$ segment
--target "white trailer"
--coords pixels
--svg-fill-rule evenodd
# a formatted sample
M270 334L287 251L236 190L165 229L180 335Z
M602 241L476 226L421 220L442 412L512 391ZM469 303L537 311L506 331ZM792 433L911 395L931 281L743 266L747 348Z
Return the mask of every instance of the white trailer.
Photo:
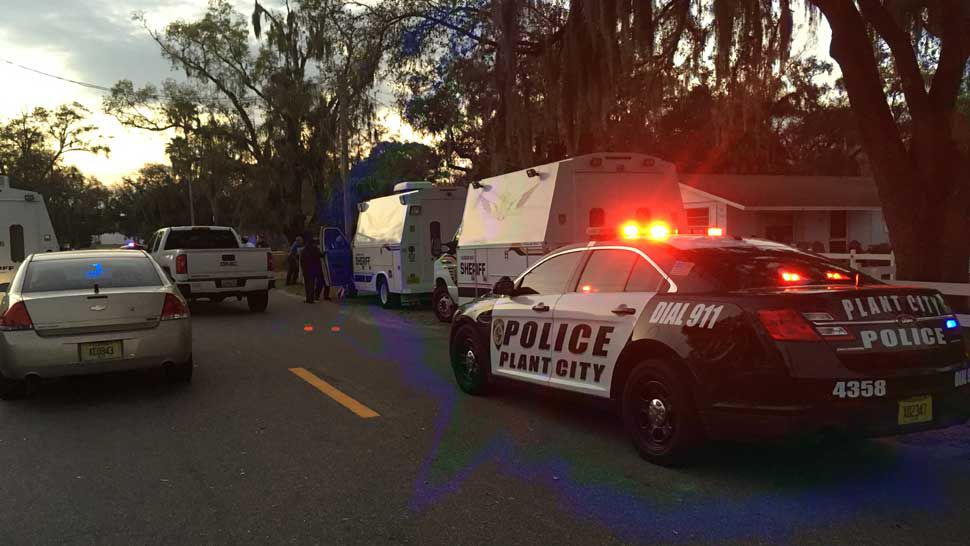
M515 278L544 255L559 247L596 238L615 238L621 226L631 221L644 225L660 221L676 231L685 217L676 170L673 164L648 155L628 153L599 153L576 157L483 180L469 188L455 256L445 256L436 263L436 284L432 302L435 313L443 321L450 320L455 303L463 304L489 292L501 277Z
M0 288L4 288L12 279L16 270L27 256L36 253L57 251L59 247L49 215L42 195L38 193L10 188L8 176L0 176Z
M467 190L460 187L438 187L428 182L406 182L394 186L395 194L360 203L356 234L353 240L353 260L354 284L357 292L377 293L383 307L393 307L404 301L411 303L431 293L434 288L434 261L443 254L443 244L454 232L461 218Z

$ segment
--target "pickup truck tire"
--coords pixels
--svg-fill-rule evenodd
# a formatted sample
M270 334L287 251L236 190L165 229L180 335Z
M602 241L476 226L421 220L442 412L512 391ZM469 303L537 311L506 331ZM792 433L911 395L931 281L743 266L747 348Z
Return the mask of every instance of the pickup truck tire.
M378 277L376 289L381 306L386 309L391 309L399 307L400 303L400 294L395 294L390 292L388 283L385 278L383 276Z
M703 442L703 433L689 385L675 369L672 363L665 360L649 359L638 363L627 378L622 394L621 409L624 426L634 445L642 457L652 463L664 466L679 466L690 462L696 450Z
M191 382L194 368L193 360L191 358L186 362L177 364L173 364L165 368L166 379L173 383L187 383Z
M435 315L439 321L447 323L451 322L455 309L455 304L450 295L447 287L439 285L434 290L432 296L432 307Z
M264 312L268 305L268 291L260 291L262 292L257 292L247 295L247 301L250 312Z

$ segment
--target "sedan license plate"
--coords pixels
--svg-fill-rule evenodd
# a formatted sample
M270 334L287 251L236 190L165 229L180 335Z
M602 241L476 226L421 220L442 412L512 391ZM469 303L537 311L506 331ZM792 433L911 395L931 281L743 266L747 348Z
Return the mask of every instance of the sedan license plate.
M921 396L899 401L898 420L898 425L904 425L928 422L932 421L933 417L932 412L932 396Z
M123 344L121 340L114 341L91 343L82 343L79 348L80 354L80 359L82 362L118 359L123 357Z

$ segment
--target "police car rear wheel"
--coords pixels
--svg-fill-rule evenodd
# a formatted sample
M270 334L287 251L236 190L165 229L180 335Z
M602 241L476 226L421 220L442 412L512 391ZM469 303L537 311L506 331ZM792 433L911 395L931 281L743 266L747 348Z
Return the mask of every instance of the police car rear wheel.
M432 297L432 302L435 315L442 322L451 322L453 314L455 309L455 305L446 287L440 286L435 288Z
M648 360L639 364L631 373L624 388L622 410L625 427L639 453L650 462L666 466L673 466L687 462L692 451L699 445L701 437L700 426L688 387L673 370L670 363L660 360Z
M484 394L488 386L488 362L487 349L484 349L478 334L473 326L465 325L460 328L454 337L451 360L457 383L464 392L474 395Z

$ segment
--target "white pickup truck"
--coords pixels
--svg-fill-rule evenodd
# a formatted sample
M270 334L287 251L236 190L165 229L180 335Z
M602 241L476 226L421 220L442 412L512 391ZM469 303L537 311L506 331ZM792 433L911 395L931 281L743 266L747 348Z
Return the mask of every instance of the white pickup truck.
M149 239L148 251L178 287L185 298L189 300L203 299L218 302L230 297L246 298L250 311L263 312L268 304L268 291L275 287L272 255L267 249L243 247L233 228L216 226L193 226L189 227L167 227L159 230Z

